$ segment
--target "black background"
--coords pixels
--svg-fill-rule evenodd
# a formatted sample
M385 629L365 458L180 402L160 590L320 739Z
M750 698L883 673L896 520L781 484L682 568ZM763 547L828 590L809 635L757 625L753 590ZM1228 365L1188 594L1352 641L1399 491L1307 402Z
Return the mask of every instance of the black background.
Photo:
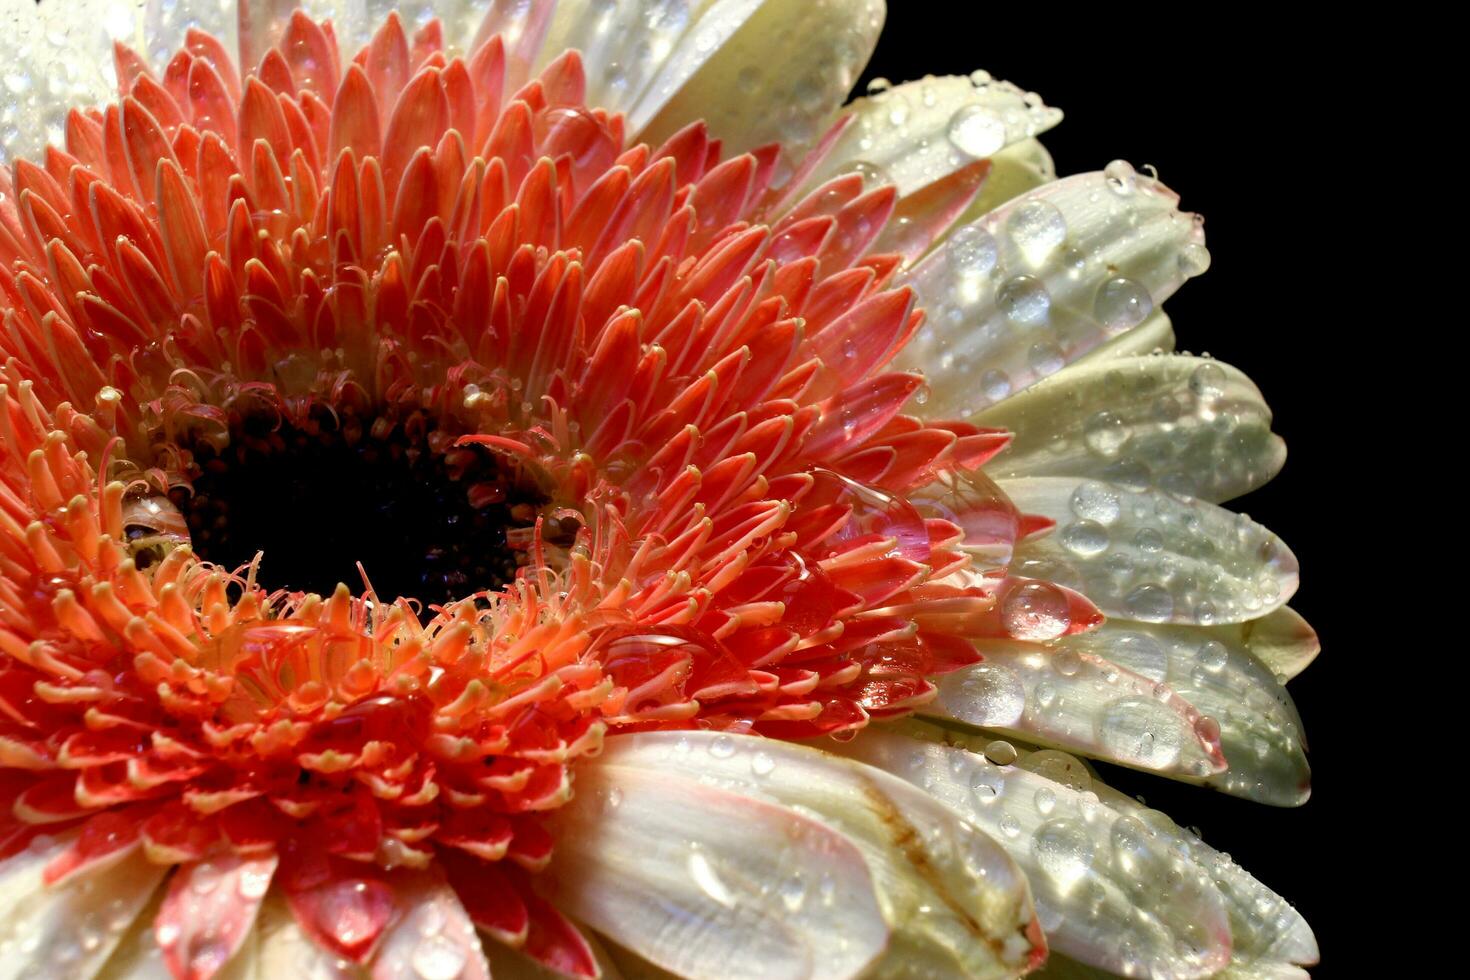
M1227 504L1281 534L1302 562L1302 587L1291 603L1318 630L1325 652L1291 685L1311 748L1313 796L1302 808L1279 810L1132 772L1109 768L1107 780L1172 815L1292 901L1314 926L1324 957L1314 976L1378 976L1363 958L1383 945L1359 931L1385 896L1379 870L1406 857L1378 838L1384 819L1392 821L1393 772L1369 770L1361 750L1386 721L1350 724L1359 705L1353 673L1377 657L1360 625L1373 617L1376 550L1359 539L1383 534L1370 475L1386 443L1372 432L1385 392L1367 392L1352 383L1373 374L1349 361L1374 323L1371 298L1354 313L1336 310L1342 294L1356 291L1350 243L1359 232L1343 221L1367 188L1349 189L1346 178L1365 179L1366 164L1350 156L1329 115L1339 76L1315 54L1318 45L1276 23L1265 29L1248 20L1189 27L1142 6L1087 7L1077 12L1036 5L951 4L890 0L886 28L855 95L877 76L899 83L927 75L966 74L978 68L1034 91L1067 114L1059 126L1042 137L1061 175L1100 169L1115 157L1156 166L1164 183L1182 195L1181 207L1203 214L1213 265L1166 303L1182 351L1208 352L1246 371L1262 389L1289 450L1284 471L1268 486ZM1354 555L1343 545L1358 538Z

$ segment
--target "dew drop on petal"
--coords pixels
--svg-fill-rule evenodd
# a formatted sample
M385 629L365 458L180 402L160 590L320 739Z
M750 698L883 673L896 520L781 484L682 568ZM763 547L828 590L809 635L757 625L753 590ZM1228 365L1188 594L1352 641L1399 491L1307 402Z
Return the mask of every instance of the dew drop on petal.
M252 866L242 868L237 878L237 890L240 896L248 900L258 900L266 894L271 881L271 871Z
M1020 206L1006 219L1005 230L1011 241L1028 263L1034 267L1042 264L1065 240L1067 232L1066 221L1057 206L1048 201L1034 200Z
M1224 393L1226 378L1224 370L1216 364L1205 363L1201 365L1192 372L1188 383L1191 392L1198 398L1204 401L1209 401L1220 398Z
M965 717L969 723L994 727L1003 727L1013 724L1020 719L1024 711L1026 695L1024 686L1018 676L1008 668L995 664L980 664L970 669L959 687L965 700Z
M1148 291L1136 281L1123 277L1114 277L1104 282L1099 288L1094 301L1094 315L1103 328L1111 334L1120 333L1140 324L1153 311L1153 300Z
M1211 256L1206 246L1197 242L1190 242L1183 246L1179 254L1178 263L1181 274L1187 277L1194 277L1202 274L1207 271L1211 263Z
M1044 582L1029 582L1011 591L1002 602L1001 623L1010 635L1019 639L1038 641L1054 639L1065 634L1070 622L1067 596L1055 586Z
M1088 480L1072 492L1072 513L1086 520L1094 520L1102 525L1110 525L1123 514L1123 502L1118 492L1106 483L1099 483L1095 480Z
M1057 818L1046 822L1037 829L1032 840L1033 853L1041 870L1051 877L1064 892L1088 873L1094 858L1094 846L1090 835L1080 821L1072 818Z
M1131 433L1124 420L1111 411L1104 410L1093 413L1083 424L1083 440L1088 449L1097 455L1108 458L1117 456L1129 440Z
M1104 167L1103 174L1109 189L1120 196L1129 196L1133 194L1137 185L1137 173L1131 164L1123 160L1114 160Z
M998 766L1008 766L1016 761L1018 754L1016 748L1010 742L1003 740L995 740L988 743L984 749L984 754L987 760Z
M975 159L988 158L1005 146L1007 134L1004 121L991 111L979 105L967 105L954 112L948 124L948 138L955 147Z
M1010 395L1012 386L1009 376L1003 371L999 369L989 369L981 375L980 382L982 390L986 398L993 402L1001 401Z
M411 956L411 966L421 980L453 980L460 975L465 966L467 957L462 946L441 933L428 936L417 944Z
M1130 615L1144 622L1165 622L1170 620L1174 613L1174 601L1167 589L1160 585L1152 583L1144 583L1131 590L1124 598L1124 603Z
M1010 321L1022 325L1034 325L1044 323L1049 315L1051 298L1046 286L1037 278L1026 274L1009 280L1001 287L998 297L1000 307Z
M1082 665L1081 657L1075 651L1068 649L1059 649L1051 656L1051 664L1058 674L1067 677L1075 676L1080 670Z
M1067 526L1061 534L1060 539L1063 546L1073 553L1083 557L1095 556L1106 550L1109 542L1109 534L1104 526L1094 521L1082 520Z
M1103 746L1119 760L1146 768L1157 769L1168 767L1178 760L1183 747L1184 733L1182 720L1165 705L1153 698L1142 696L1126 696L1109 704L1096 723L1096 735Z
M975 276L986 275L996 266L998 250L993 236L977 223L967 225L955 231L944 246L947 261L956 273Z

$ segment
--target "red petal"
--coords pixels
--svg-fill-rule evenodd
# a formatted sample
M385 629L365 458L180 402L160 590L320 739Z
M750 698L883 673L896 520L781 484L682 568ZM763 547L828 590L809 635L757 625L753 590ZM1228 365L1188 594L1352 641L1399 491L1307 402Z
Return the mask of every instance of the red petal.
M268 890L277 865L277 856L246 859L231 855L221 855L199 863L184 866L173 878L154 922L154 934L170 973L181 980L210 980L238 950L253 926L260 904Z

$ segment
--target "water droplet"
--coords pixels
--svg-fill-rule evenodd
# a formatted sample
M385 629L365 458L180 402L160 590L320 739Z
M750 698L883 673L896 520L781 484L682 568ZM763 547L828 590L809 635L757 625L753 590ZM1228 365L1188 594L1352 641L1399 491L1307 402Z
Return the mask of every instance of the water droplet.
M987 109L978 105L968 105L957 110L950 119L948 127L948 139L961 151L976 159L988 158L1006 146L1007 134L1004 121Z
M214 976L224 965L229 958L231 950L220 938L200 936L195 939L190 948L188 959L191 976Z
M1114 277L1104 282L1099 288L1094 301L1094 316L1109 334L1120 333L1140 324L1153 311L1153 300L1148 291L1134 280L1122 277Z
M262 898L268 890L271 880L271 873L269 869L261 866L255 862L251 862L242 867L238 876L236 888L242 898L253 901Z
M1226 376L1224 370L1217 364L1206 363L1199 366L1192 373L1189 380L1189 388L1196 397L1204 401L1212 401L1221 397L1225 392Z
M1106 550L1109 543L1108 531L1100 524L1093 521L1082 520L1070 525L1062 532L1060 540L1067 549L1075 554L1085 557L1094 556Z
M998 402L1009 396L1011 391L1011 383L1008 375L1000 369L990 369L983 373L980 379L982 391L987 399L992 402Z
M1060 370L1066 364L1065 357L1062 351L1056 344L1048 342L1041 342L1032 346L1028 353L1028 362L1037 375L1043 377L1050 375Z
M994 237L976 222L957 229L950 237L945 246L946 258L952 269L958 273L978 276L989 274L996 264L998 251Z
M1211 265L1211 256L1206 246L1197 242L1191 242L1184 245L1180 252L1178 262L1181 274L1187 277L1193 277L1203 274Z
M1174 611L1174 599L1164 586L1152 583L1144 583L1131 590L1124 599L1125 605L1131 615L1144 622L1166 622L1172 618Z
M1094 857L1094 844L1086 829L1079 820L1068 818L1057 818L1046 822L1036 831L1032 841L1032 850L1041 869L1055 880L1063 890L1069 889L1076 881L1088 873Z
M1018 207L1006 220L1005 229L1012 242L1028 263L1035 267L1043 263L1065 240L1067 232L1065 219L1058 208L1047 200L1032 200Z
M1057 586L1044 582L1029 582L1011 591L1001 603L1001 622L1010 635L1018 639L1034 641L1045 641L1064 635L1070 625L1068 598Z
M1202 667L1211 672L1217 672L1225 667L1228 660L1228 650L1223 644L1216 640L1206 640L1197 651L1197 659Z
M970 787L972 793L980 803L985 804L993 803L1001 794L1004 788L1004 779L1002 774L991 766L980 766L972 775L970 779Z
M1052 789L1045 787L1041 787L1035 794L1034 801L1038 812L1044 816L1048 815L1054 810L1056 803L1056 795Z
M1049 316L1051 297L1046 287L1037 277L1022 275L1009 280L1001 288L998 295L998 301L1001 309L1012 322L1024 325L1034 325L1044 323Z
M1022 767L1053 782L1080 792L1090 791L1091 776L1081 761L1065 752L1047 749L1033 752L1026 756L1022 763Z
M996 664L983 663L970 668L959 685L962 701L958 704L951 704L952 710L963 713L964 720L972 724L996 727L1005 727L1013 724L1021 719L1025 705L1025 690L1021 681L1012 670Z
M1157 529L1145 527L1138 530L1134 537L1134 544L1139 550L1149 553L1156 553L1162 550L1163 544L1162 534Z
M1182 750L1184 735L1182 721L1170 708L1153 698L1142 696L1128 696L1110 703L1096 722L1096 734L1101 744L1121 761L1151 769L1167 768L1177 761Z
M774 758L769 754L763 751L758 751L752 755L750 764L752 772L758 776L765 776L770 774L774 769L776 765Z
M1194 729L1199 738L1203 741L1217 744L1221 736L1221 726L1215 718L1207 715L1202 715L1195 722Z
M1089 481L1078 486L1071 496L1070 502L1073 512L1079 517L1109 526L1121 516L1121 497L1117 490L1105 484L1093 481Z
M1109 411L1104 410L1093 413L1085 422L1083 428L1083 440L1088 449L1099 456L1114 457L1121 451L1131 437L1131 431L1123 419Z
M1109 189L1120 196L1129 196L1136 190L1137 176L1135 169L1125 160L1114 160L1104 168L1103 173Z
M189 884L192 891L200 896L208 894L218 887L221 877L219 870L212 864L204 862L194 866L190 873Z
M783 903L789 912L794 913L798 912L804 904L809 888L803 877L798 873L780 883L778 890Z
M710 742L708 750L710 755L718 759L727 759L733 756L736 750L734 739L728 735L720 735Z
M466 964L467 956L463 946L441 933L430 936L418 943L411 956L411 967L422 980L453 980L461 974Z
M1071 649L1061 649L1052 654L1051 663L1056 672L1065 677L1073 677L1081 670L1082 662L1080 655Z
M1016 748L1010 742L1003 740L996 740L988 743L984 749L984 754L987 760L998 766L1008 766L1015 762L1018 755Z

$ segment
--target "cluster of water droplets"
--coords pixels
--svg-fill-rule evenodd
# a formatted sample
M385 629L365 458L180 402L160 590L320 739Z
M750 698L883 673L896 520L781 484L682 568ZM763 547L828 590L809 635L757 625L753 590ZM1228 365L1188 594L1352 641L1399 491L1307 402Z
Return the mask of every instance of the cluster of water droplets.
M42 869L71 846L77 834L74 830L58 836L40 835L32 839L27 849L0 864L0 962L15 964L37 976L60 979L91 977L129 931L164 871L148 864L139 854L132 854L98 872L85 872L56 885L42 885Z
M1184 255L1203 256L1202 234L1194 218L1176 210L1174 196L1151 177L1138 174L1124 162L1114 162L1105 172L1081 175L1039 188L960 228L905 277L919 293L930 316L902 356L905 366L928 371L945 402L941 411L972 415L1056 372L1096 347L1141 325L1187 276L1203 271L1201 261L1187 262Z
M140 40L140 14L146 0L69 0L59 3L6 3L0 13L0 164L9 165L19 155L35 160L46 143L64 144L65 117L72 107L97 105L110 100L117 90L110 45L116 40L133 45Z
M884 736L859 752L857 756L900 775L955 806L971 822L998 840L1028 875L1040 922L1058 952L1113 949L1111 968L1124 972L1174 975L1188 965L1200 966L1198 958L1210 945L1209 918L1219 902L1212 882L1192 857L1189 845L1175 827L1171 833L1099 796L1084 765L1072 756L1053 750L1030 751L976 737L965 742L965 748L915 743L898 736Z
M1259 391L1240 371L1205 357L1162 354L1148 357L1117 358L1080 365L1053 383L1039 385L984 414L984 422L1015 432L1014 440L992 469L996 476L1093 475L1138 490L1154 487L1173 495L1223 501L1240 495L1270 480L1285 459L1284 443L1271 433L1271 414ZM1077 525L1068 544L1077 551L1089 554L1106 548L1107 536L1096 524Z
M842 135L820 175L825 177L838 170L861 170L873 176L872 184L892 182L904 193L912 192L977 160L988 159L1051 128L1060 120L1061 112L1045 106L1038 95L978 71L970 76L931 76L896 86L882 78L871 81L866 95L844 109L854 120Z
M1066 639L1046 647L986 642L982 647L986 661L941 680L938 704L947 716L979 727L1014 732L1032 741L1063 746L1127 765L1179 775L1204 776L1219 768L1210 751L1218 735L1218 724L1180 699L1172 689L1091 654L1083 656Z
M1210 778L1228 792L1282 805L1301 803L1305 796L1309 772L1304 751L1301 723L1289 694L1267 666L1252 653L1237 626L1202 627L1113 622L1092 633L1066 638L1065 649L1103 658L1128 671L1170 689L1200 712L1200 722L1220 743L1230 769Z
M1284 603L1297 584L1297 561L1279 538L1243 515L1191 498L1099 480L1076 481L1046 477L1005 482L1005 487L1022 509L1050 517L1057 522L1056 532L1018 548L1017 574L1049 579L1082 591L1108 615L1142 622L1220 623L1241 622L1267 613Z

